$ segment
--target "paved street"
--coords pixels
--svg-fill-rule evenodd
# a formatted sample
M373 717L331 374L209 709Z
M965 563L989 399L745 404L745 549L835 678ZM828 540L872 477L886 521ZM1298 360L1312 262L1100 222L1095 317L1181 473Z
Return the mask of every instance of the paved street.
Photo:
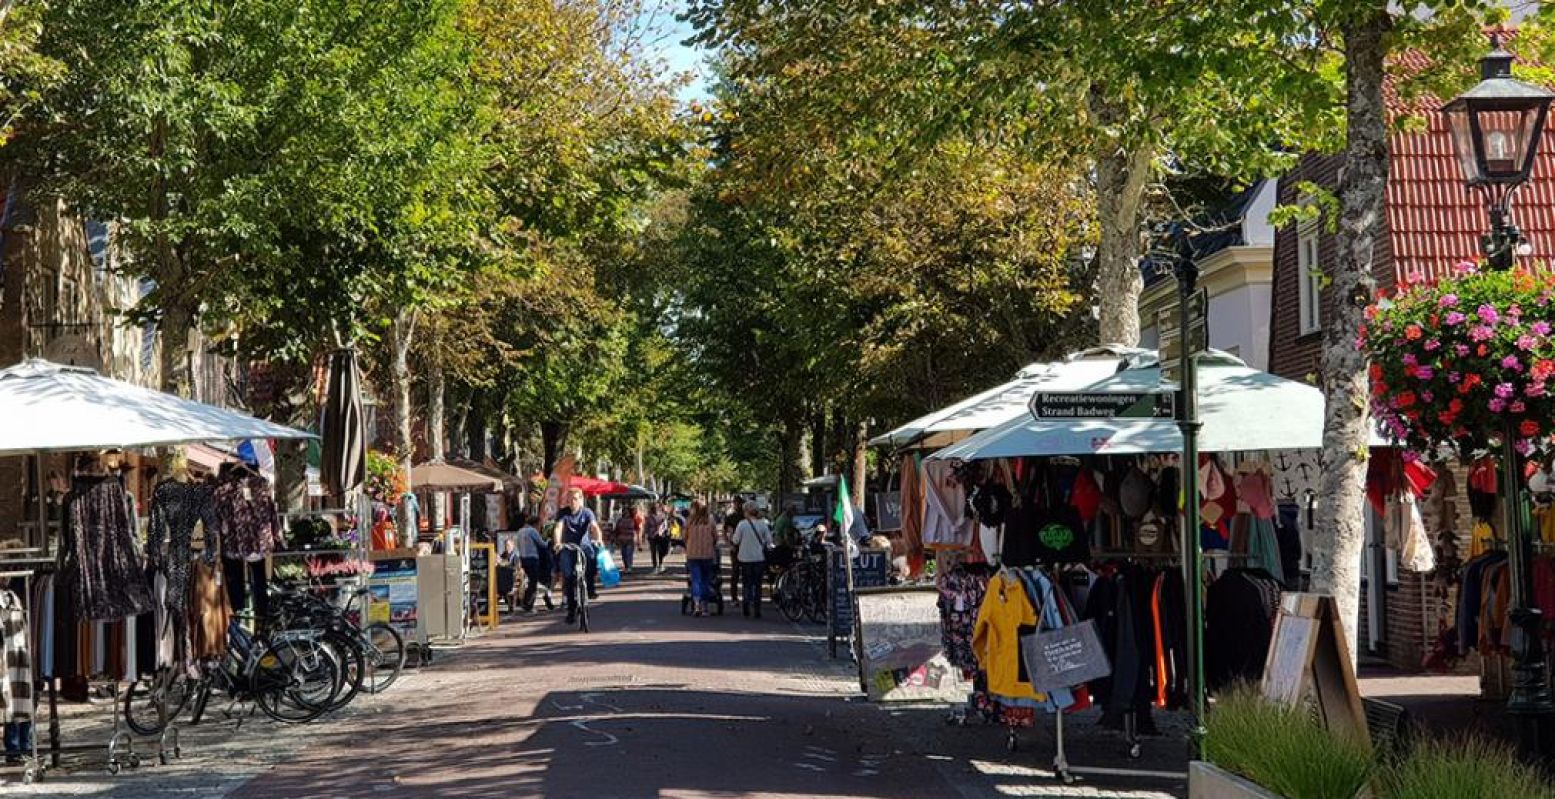
M593 615L596 630L587 636L563 625L560 612L510 622L415 674L383 696L364 699L336 719L302 727L283 727L262 720L201 726L186 734L186 758L170 766L150 766L112 778L101 773L101 753L87 753L70 762L78 769L29 789L6 786L17 795L304 797L429 796L472 797L731 797L1104 796L1152 799L1181 795L1184 786L1173 780L1114 778L1065 787L1042 769L1051 761L1052 728L1023 732L1021 749L1007 754L1001 727L945 724L945 709L884 710L860 700L849 667L827 660L818 628L793 626L772 611L761 621L731 617L696 619L678 614L679 581L638 576L606 594ZM1078 763L1121 765L1121 744L1083 715L1071 724L1070 758ZM1169 738L1146 743L1145 768L1182 768L1183 745Z

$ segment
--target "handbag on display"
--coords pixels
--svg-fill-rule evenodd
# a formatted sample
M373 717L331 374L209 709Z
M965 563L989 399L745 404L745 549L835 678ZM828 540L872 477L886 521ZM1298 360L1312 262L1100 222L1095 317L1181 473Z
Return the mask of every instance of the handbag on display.
M1066 689L1110 676L1112 671L1106 652L1101 643L1094 620L1087 620L1055 629L1041 631L1021 638L1020 647L1032 688L1040 693Z

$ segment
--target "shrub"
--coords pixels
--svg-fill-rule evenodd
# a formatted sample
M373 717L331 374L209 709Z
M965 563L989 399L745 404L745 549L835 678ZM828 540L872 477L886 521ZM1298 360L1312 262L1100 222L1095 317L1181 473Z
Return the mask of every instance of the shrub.
M1353 799L1372 777L1375 768L1370 748L1364 742L1342 738L1327 731L1304 710L1288 708L1269 702L1254 689L1244 686L1222 694L1206 720L1205 757L1211 762L1287 799Z
M1555 788L1544 782L1536 770L1518 761L1514 753L1504 745L1474 737L1463 738L1426 740L1416 747L1409 757L1385 770L1381 777L1382 796L1391 799L1464 799L1470 797L1484 797L1488 799L1555 799Z

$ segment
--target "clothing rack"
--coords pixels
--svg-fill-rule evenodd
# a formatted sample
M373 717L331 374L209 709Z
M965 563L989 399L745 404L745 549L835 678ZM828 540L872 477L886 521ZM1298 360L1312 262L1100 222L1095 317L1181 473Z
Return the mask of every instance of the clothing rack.
M43 780L47 765L38 752L37 737L38 697L34 696L33 711L29 720L28 747L30 754L24 757L25 765L22 778L23 785ZM13 569L0 572L0 580L22 579L24 589L17 595L24 615L26 616L29 630L31 625L29 602L31 591L31 582L37 571L31 569ZM29 649L28 653L30 657L36 658L36 654Z

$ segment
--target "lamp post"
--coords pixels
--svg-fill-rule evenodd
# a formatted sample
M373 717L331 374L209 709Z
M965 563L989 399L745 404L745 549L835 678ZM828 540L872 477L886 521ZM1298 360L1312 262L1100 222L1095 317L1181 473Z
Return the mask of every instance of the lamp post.
M1479 190L1487 205L1491 230L1481 238L1484 255L1490 269L1510 269L1529 248L1510 216L1510 199L1530 176L1554 93L1511 77L1512 55L1502 47L1499 35L1491 35L1492 50L1481 61L1482 81L1441 108L1450 125L1455 151L1468 186ZM1508 711L1517 718L1520 748L1525 758L1538 759L1551 752L1551 724L1555 711L1545 673L1540 611L1531 607L1531 547L1522 499L1524 481L1515 443L1519 435L1514 418L1508 414L1502 433L1502 479L1510 574L1513 665Z

